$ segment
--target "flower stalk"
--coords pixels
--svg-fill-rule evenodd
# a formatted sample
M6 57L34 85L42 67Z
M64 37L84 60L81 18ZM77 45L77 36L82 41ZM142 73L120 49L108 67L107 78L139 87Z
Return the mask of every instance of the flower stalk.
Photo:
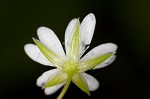
M65 85L61 92L57 98L58 99L62 99L66 92L69 87L70 84L72 79L72 74L68 74L68 77Z

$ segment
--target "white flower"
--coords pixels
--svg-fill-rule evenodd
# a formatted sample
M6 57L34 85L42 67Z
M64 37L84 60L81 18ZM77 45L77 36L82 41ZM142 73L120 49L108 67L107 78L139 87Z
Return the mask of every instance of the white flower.
M40 27L37 31L37 34L39 38L39 40L38 40L34 38L33 39L36 44L37 45L31 44L26 44L24 48L26 53L29 57L35 61L44 65L53 66L57 68L44 72L37 80L37 86L43 87L46 95L50 95L57 91L59 89L64 85L65 85L62 91L58 97L57 99L61 99L63 97L67 90L71 81L76 85L83 91L89 95L90 95L90 91L94 91L99 87L99 83L95 78L90 75L85 73L85 71L92 69L96 69L104 67L112 63L115 59L115 53L117 49L117 45L116 45L112 43L108 43L100 45L94 48L84 56L81 59L81 57L86 50L87 50L92 39L95 27L96 21L94 14L91 13L86 16L83 20L81 24L80 25L79 19L76 18L72 20L71 21L67 27L65 34L65 49L66 53L65 53L59 40L52 30L48 28L44 27Z

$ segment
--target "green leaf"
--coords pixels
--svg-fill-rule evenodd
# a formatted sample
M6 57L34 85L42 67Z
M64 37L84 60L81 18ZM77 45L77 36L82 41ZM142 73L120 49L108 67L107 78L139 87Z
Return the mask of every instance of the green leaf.
M89 88L86 81L82 75L78 73L76 74L74 74L72 78L73 83L77 85L82 91L86 93L90 96L90 93Z
M58 74L53 78L49 80L46 80L48 81L44 84L43 88L45 88L53 86L61 83L67 80L67 74L63 72L61 72Z
M80 72L84 72L95 67L96 66L100 64L113 55L115 53L108 53L106 54L105 54L95 58L88 61L79 63L79 70Z
M33 40L43 54L52 64L55 64L53 65L59 68L63 67L64 66L64 62L65 62L62 58L57 55L49 49L39 41L34 38L33 39Z

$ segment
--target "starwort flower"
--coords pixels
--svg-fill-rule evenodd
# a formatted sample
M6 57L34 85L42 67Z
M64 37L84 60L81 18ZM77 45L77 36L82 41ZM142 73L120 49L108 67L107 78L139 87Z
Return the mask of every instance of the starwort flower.
M83 53L87 50L89 46L88 46L91 42L95 28L96 20L94 14L90 13L83 20L80 25L79 19L75 18L76 19L71 20L65 32L65 53L64 51L61 44L59 40L52 30L48 28L44 27L40 27L37 31L37 34L39 38L39 40L33 38L33 42L34 41L36 45L32 44L26 44L24 47L26 53L29 57L35 61L44 65L53 66L57 68L44 72L37 80L37 86L39 86L43 88L46 95L50 95L57 91L59 89L64 85L64 87L61 92L57 99L62 99L68 88L71 82L71 81L76 85L83 91L89 95L90 95L90 91L94 91L95 90L99 87L99 83L95 78L90 75L85 73L88 70L93 69L91 70L96 69L104 67L112 63L115 59L115 53L117 49L117 45L116 45L112 43L108 43L100 45L94 48L90 51L84 56L83 55ZM81 58L82 55L83 57Z

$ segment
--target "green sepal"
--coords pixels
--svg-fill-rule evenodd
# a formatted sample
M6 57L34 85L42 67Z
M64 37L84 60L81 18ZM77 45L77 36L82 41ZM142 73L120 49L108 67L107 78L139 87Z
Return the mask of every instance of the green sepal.
M73 34L71 35L73 35L71 39L70 50L69 48L69 53L67 53L70 60L70 61L75 62L77 62L79 58L79 54L80 40L80 35L79 31L80 23L78 18L78 21L77 21L73 31Z
M83 78L82 75L78 73L76 74L74 74L72 78L73 83L79 87L82 91L86 93L90 96L90 93L89 88L85 79L84 80L84 76Z
M91 69L100 64L106 60L114 54L115 53L106 53L108 54L104 54L100 56L95 58L88 61L79 63L79 67L78 68L80 72L84 72Z
M37 39L33 38L33 40L43 54L52 64L55 64L53 65L59 68L63 67L64 65L64 61L61 57L57 56L54 52L49 49L39 41Z
M60 73L55 76L55 77L50 80L48 78L47 82L43 85L43 88L45 88L53 86L61 83L67 80L67 74L63 72L60 72Z

